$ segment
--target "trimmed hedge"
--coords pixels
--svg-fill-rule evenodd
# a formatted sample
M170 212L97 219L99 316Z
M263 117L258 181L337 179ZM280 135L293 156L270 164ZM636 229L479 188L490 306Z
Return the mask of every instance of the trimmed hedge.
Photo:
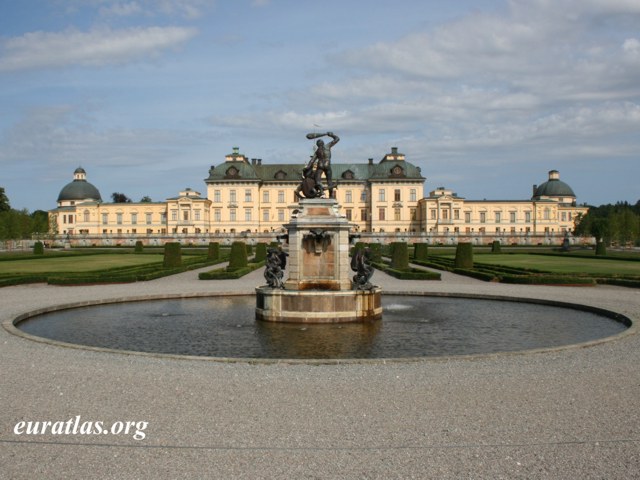
M261 242L256 244L256 248L254 257L253 261L256 262L266 261L267 251L267 247L266 243Z
M182 264L181 245L177 242L165 243L163 266L166 268L171 268L180 267Z
M409 262L408 247L407 243L401 242L393 242L391 245L391 268L395 270L405 270L409 269Z
M462 242L457 245L455 258L454 263L455 268L470 270L473 269L473 248L471 243L467 242Z
M368 243L369 249L371 262L381 262L382 260L382 248L380 244L378 243L370 243L369 245Z
M606 250L606 246L604 242L600 241L598 241L596 245L595 251L595 255L598 256L603 256L607 254Z
M202 272L198 275L200 280L214 280L237 279L242 277L265 265L265 261L260 261L262 262L250 263L244 267L237 268L233 270L228 270L228 268L215 269L207 272Z
M33 250L34 255L44 255L44 244L40 241L36 241L38 242L35 242Z
M217 242L210 242L208 245L208 251L207 255L208 259L213 260L218 260L220 257L220 244Z
M501 245L499 241L493 241L491 245L491 253L501 253Z
M414 252L413 259L416 260L421 260L426 261L428 258L428 244L426 243L418 243L414 244Z
M143 246L143 242L139 240L135 242L134 253L142 253L144 248Z
M528 284L551 285L595 285L596 283L595 279L588 277L565 276L553 275L529 275L525 276L505 275L500 278L500 282L512 284Z
M232 242L229 261L229 265L227 267L227 271L232 271L238 269L243 268L248 266L248 258L246 246L245 242L238 241Z

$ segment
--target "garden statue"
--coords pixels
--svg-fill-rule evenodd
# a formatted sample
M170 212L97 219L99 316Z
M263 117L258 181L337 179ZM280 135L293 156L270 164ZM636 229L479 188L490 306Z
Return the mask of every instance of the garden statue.
M266 264L264 275L265 278L269 287L274 288L284 288L283 283L284 270L286 266L286 261L287 253L277 248L269 248L267 253Z
M303 170L303 176L301 184L295 192L297 197L300 198L300 192L303 192L305 198L315 198L322 197L324 192L324 188L322 184L322 174L324 173L327 183L327 187L329 194L329 198L332 198L335 186L332 182L331 157L331 148L339 141L339 137L331 132L325 133L310 133L306 135L307 139L313 139L328 136L333 140L326 145L322 139L316 141L317 149ZM315 164L315 174L313 169Z
M352 281L355 289L360 290L369 290L373 288L373 285L369 281L374 273L374 269L369 263L369 248L357 248L355 251L351 261L351 269L356 273L353 277Z

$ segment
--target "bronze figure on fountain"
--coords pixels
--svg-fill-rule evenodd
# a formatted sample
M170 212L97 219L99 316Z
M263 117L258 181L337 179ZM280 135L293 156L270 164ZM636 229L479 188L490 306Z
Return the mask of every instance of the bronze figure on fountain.
M306 135L306 139L314 139L319 138L316 143L316 151L307 164L303 169L302 181L295 192L297 198L302 198L301 192L305 198L319 198L323 196L324 192L324 187L322 183L323 172L327 182L327 187L329 198L332 198L335 186L332 181L331 158L331 149L335 144L339 142L339 137L332 132L325 133L310 133ZM325 144L321 137L328 136L332 138L332 142Z

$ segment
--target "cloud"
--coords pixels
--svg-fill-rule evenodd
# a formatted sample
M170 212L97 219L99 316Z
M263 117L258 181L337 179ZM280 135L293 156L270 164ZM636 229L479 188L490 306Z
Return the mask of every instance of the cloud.
M75 65L88 66L102 66L114 64L122 64L145 58L155 57L165 50L177 48L195 36L197 32L196 28L176 27L149 27L114 30L107 28L97 28L87 32L68 30L61 32L32 32L0 42L0 72L6 72L44 68L57 68Z

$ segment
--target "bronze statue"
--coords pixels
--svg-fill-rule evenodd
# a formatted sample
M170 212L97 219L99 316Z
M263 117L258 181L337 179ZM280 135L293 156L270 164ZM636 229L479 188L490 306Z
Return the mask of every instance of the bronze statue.
M268 251L266 261L266 267L264 272L264 276L269 287L274 288L284 288L283 282L284 270L286 267L286 261L287 253L277 248L269 248Z
M356 290L371 290L374 286L369 282L374 272L374 268L369 263L370 252L369 248L358 248L354 253L351 262L351 268L356 274L354 275L352 280L353 286Z
M321 197L325 191L321 180L323 172L327 181L327 187L330 199L333 195L333 191L335 187L332 181L331 158L331 149L335 144L339 142L339 137L330 131L326 133L310 133L306 135L306 139L313 139L328 136L333 140L326 145L322 139L316 141L317 149L303 170L303 175L302 182L296 191L296 196L300 197L300 192L303 192L306 198L314 198ZM316 168L314 175L313 171L314 163Z

